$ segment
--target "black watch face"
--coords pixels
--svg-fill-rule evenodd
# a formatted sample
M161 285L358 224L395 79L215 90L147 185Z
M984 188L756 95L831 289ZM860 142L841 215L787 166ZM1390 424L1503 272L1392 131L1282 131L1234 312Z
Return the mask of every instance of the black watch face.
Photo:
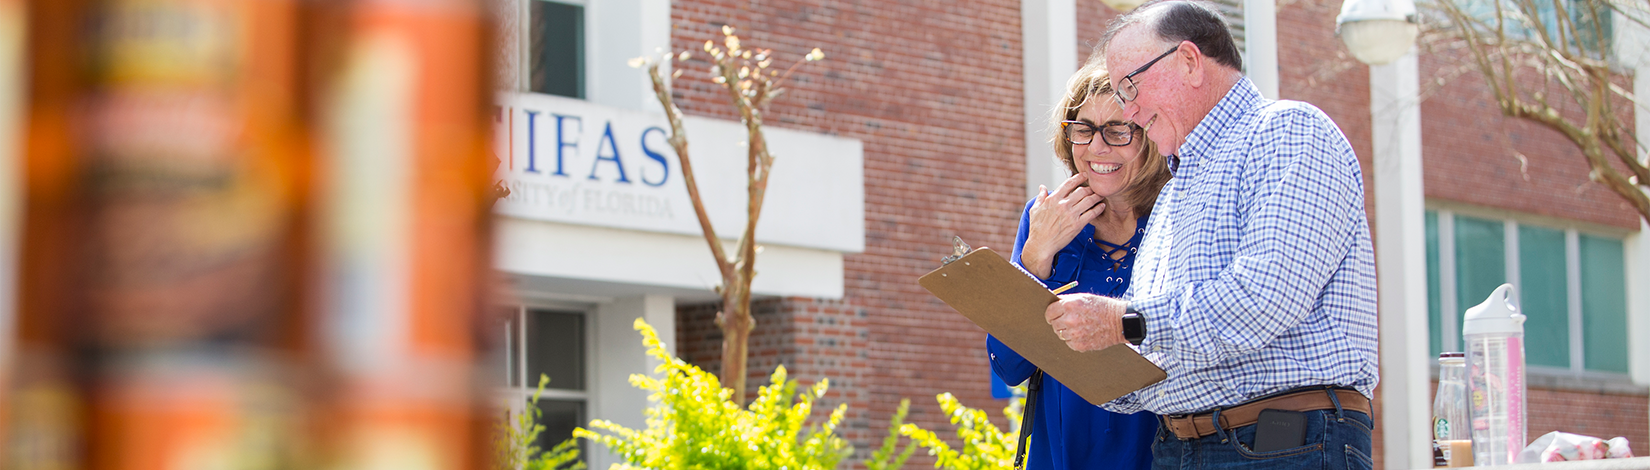
M1145 335L1143 318L1137 313L1131 313L1122 317L1122 328L1125 339L1132 344L1139 345L1143 342Z

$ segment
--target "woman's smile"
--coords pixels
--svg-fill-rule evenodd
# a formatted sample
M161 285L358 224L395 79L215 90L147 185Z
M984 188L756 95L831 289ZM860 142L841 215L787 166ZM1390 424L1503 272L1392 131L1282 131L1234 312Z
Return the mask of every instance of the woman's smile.
M1104 175L1113 173L1119 170L1123 167L1123 163L1113 163L1089 162L1089 167L1093 172Z

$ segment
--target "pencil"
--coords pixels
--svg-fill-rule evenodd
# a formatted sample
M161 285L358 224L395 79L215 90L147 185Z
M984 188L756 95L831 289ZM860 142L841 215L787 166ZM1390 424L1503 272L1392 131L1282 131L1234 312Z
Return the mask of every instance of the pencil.
M1053 290L1052 293L1058 295L1075 287L1079 284L1076 280L1071 282Z

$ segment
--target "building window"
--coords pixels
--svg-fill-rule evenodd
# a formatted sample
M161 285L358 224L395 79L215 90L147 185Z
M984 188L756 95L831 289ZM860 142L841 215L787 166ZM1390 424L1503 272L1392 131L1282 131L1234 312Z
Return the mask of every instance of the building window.
M1499 284L1510 282L1515 285L1519 310L1528 317L1524 326L1526 360L1531 372L1565 375L1626 374L1628 353L1624 247L1620 237L1583 232L1573 227L1556 227L1514 220L1461 215L1449 210L1435 210L1425 214L1430 348L1432 353L1461 350L1460 319L1465 310L1483 301Z
M528 79L527 87L529 91L581 99L585 99L585 8L582 2L566 2L558 0L529 0L527 20L528 42Z
M538 424L544 427L535 445L544 450L571 438L573 429L587 424L589 395L588 378L589 351L586 313L577 310L524 307L510 307L513 311L503 326L506 339L501 360L512 408L518 410L536 390L541 375L550 379L538 402L541 414Z
M1602 59L1613 45L1613 12L1609 3L1586 0L1561 0L1546 2L1523 3L1511 0L1455 0L1476 23L1484 27L1481 33L1492 34L1497 26L1505 28L1509 40L1542 43L1564 41L1564 46L1571 52L1580 53L1595 59ZM1533 10L1536 17L1531 18L1521 14ZM1499 1L1500 12L1492 1ZM1543 33L1549 39L1542 38Z

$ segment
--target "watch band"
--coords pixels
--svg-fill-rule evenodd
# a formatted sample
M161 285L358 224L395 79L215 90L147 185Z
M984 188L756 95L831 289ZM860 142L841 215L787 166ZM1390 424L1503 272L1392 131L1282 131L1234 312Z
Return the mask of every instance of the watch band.
M1137 346L1142 344L1146 335L1146 329L1144 317L1131 303L1127 307L1126 312L1121 318L1122 333L1126 341Z

